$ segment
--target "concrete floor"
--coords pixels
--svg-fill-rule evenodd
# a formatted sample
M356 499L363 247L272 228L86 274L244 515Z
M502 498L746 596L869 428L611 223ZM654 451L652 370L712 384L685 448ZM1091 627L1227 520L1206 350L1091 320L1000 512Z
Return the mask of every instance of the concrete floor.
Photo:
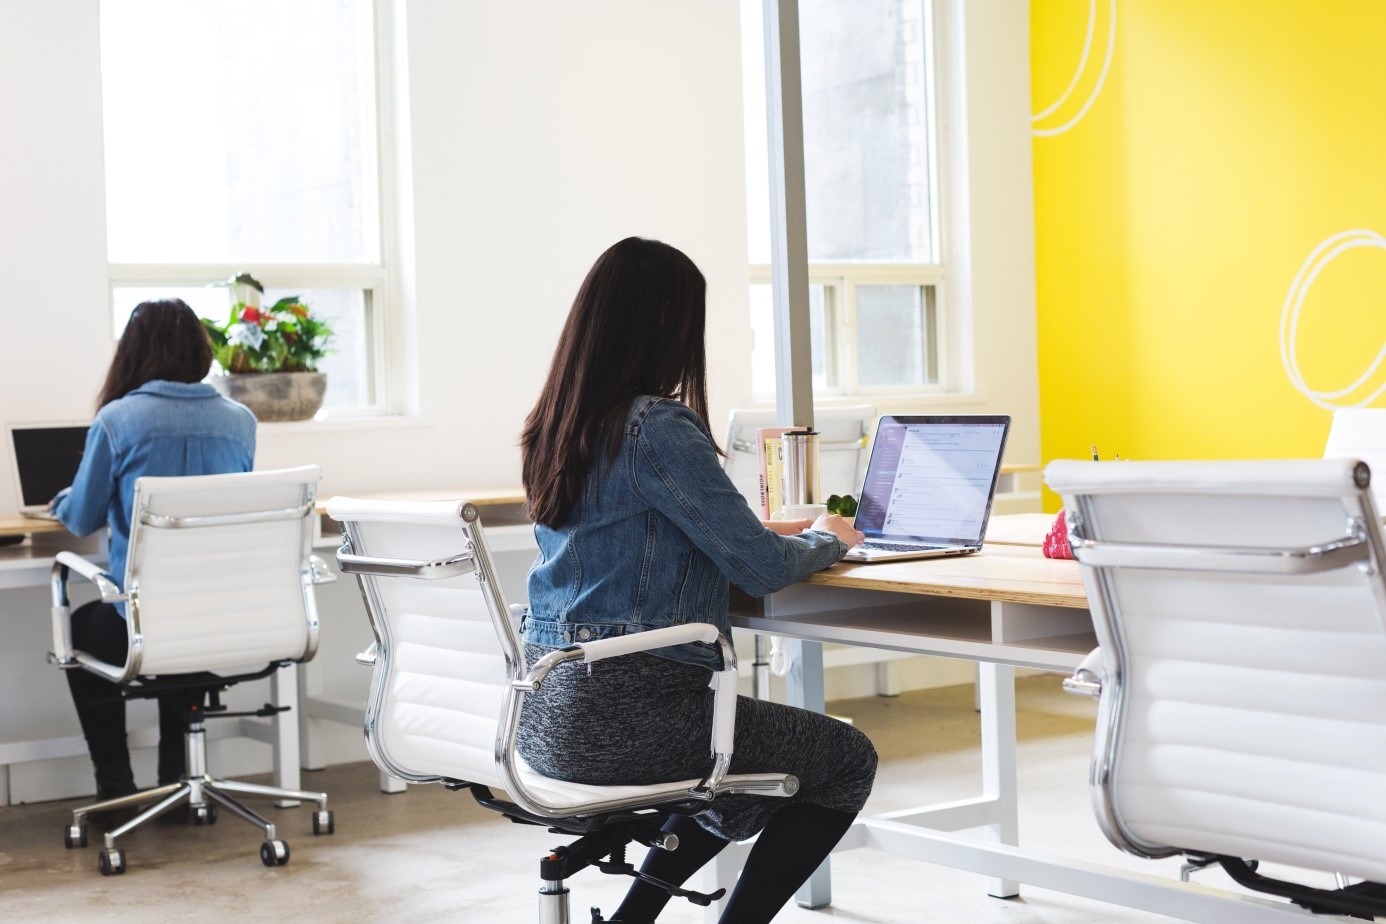
M214 828L158 824L123 839L130 870L123 876L101 877L96 870L99 834L85 850L65 850L61 835L75 801L0 808L0 916L7 919L132 922L291 920L296 921L533 922L538 860L543 851L564 839L532 827L515 825L438 786L417 786L400 795L380 794L372 764L339 765L304 777L304 787L328 792L338 828L333 836L313 837L310 809L267 810L292 849L289 865L267 870L258 859L260 832L224 811ZM1007 924L1158 921L1167 919L1033 888L1023 888L1021 898L1003 901L986 897L982 877L866 850L853 850L833 858L834 905L816 913L790 906L775 919L786 924L817 922L1003 922ZM1086 772L1094 709L1092 703L1061 694L1057 676L1034 676L1017 681L1022 844L1173 878L1178 864L1123 856L1101 838L1087 805ZM929 802L972 797L979 793L978 723L968 686L832 703L830 712L849 717L876 742L883 762L867 812L887 812ZM625 881L589 870L570 880L575 924L585 924L589 905L615 910ZM702 921L702 910L675 900L660 921L685 924ZM1199 879L1210 886L1226 882L1210 872Z

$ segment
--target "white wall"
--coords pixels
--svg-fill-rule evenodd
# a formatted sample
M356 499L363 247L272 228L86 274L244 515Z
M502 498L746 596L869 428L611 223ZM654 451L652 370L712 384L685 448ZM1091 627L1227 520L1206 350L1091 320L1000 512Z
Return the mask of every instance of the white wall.
M659 237L685 249L708 276L710 381L714 421L749 398L749 369L738 15L735 0L691 4L670 0L589 0L581 4L407 0L408 106L413 213L404 212L412 273L405 286L414 335L401 352L418 384L418 417L401 421L262 425L259 467L320 462L327 494L393 486L498 485L518 482L518 432L542 381L553 343L581 277L601 250L628 233ZM0 62L6 92L0 99L6 142L0 153L0 240L6 296L0 307L13 346L0 370L0 417L7 421L86 417L111 351L105 270L97 0L22 1L0 5L4 34L24 36ZM1015 0L975 0L966 4L965 117L950 124L962 184L952 198L963 248L950 255L971 284L962 289L976 362L967 396L877 402L884 409L937 408L1014 414L1010 460L1038 460L1033 256L1028 119L1028 21ZM0 513L16 509L16 497L0 490ZM0 484L13 481L2 453Z
M518 431L537 394L559 327L583 274L601 250L626 234L659 237L686 250L708 277L710 383L715 433L728 408L749 403L749 362L738 8L735 0L534 0L405 1L408 101L400 115L412 137L400 139L415 199L402 213L411 275L403 282L412 337L398 351L417 380L418 417L393 421L262 425L258 466L264 468L316 462L324 467L324 495L370 489L518 483ZM0 148L0 314L9 350L0 371L0 419L7 421L87 417L111 351L105 253L97 0L8 0L0 5L0 34L15 37L0 60L0 118L6 142ZM957 257L970 260L969 336L977 349L973 394L957 398L878 403L882 409L1013 413L1011 461L1038 460L1027 20L1018 0L968 0L965 116L952 124L970 216ZM24 644L0 652L6 702L0 740L17 740L40 728L55 736L77 732L59 673L42 667L42 593L0 592L0 619L25 621ZM870 692L870 681L846 678L829 689L840 696ZM16 509L16 497L0 489L0 514ZM0 485L13 481L0 453ZM970 667L957 662L958 679L970 679Z
M518 483L518 432L540 386L557 333L583 274L603 249L628 234L658 237L684 249L709 278L709 353L716 368L710 395L720 417L748 391L749 373L738 17L735 0L690 4L669 0L593 0L579 4L407 2L408 116L412 129L413 221L405 235L415 243L409 284L416 339L402 351L418 381L419 419L373 424L271 424L260 427L258 467L322 463L325 494L392 486L497 485ZM0 154L0 241L7 297L0 307L15 345L0 368L0 415L4 420L87 417L111 350L106 291L97 0L14 1L0 7L0 28L22 37L0 65L7 91L0 100L6 143ZM0 490L0 512L15 510L16 498Z

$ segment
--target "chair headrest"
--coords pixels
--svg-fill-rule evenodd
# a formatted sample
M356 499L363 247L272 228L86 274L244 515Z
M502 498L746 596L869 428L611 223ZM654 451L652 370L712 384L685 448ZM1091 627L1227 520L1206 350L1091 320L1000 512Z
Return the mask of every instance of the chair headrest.
M1054 460L1044 469L1044 481L1052 490L1064 494L1098 494L1119 491L1143 490L1151 493L1188 494L1212 493L1223 494L1318 497L1336 497L1352 495L1368 487L1371 475L1367 464L1353 459L1318 460L1173 461L1169 462L1097 462L1073 460Z
M327 501L326 508L329 517L336 521L359 521L417 523L429 523L441 526L459 526L463 521L474 520L476 508L470 501L463 499L443 501L413 501L357 499L345 496L334 496Z

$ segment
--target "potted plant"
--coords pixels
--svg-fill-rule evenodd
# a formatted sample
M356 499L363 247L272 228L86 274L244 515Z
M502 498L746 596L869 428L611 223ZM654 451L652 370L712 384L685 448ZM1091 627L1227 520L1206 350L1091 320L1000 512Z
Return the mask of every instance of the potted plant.
M850 525L854 525L858 504L857 500L851 495L839 495L833 494L827 499L826 506L829 513L838 514Z
M321 407L326 389L326 374L317 371L317 363L328 354L333 331L296 296L283 297L268 308L260 307L264 287L249 274L242 273L224 283L233 289L233 305L226 324L203 319L216 361L225 374L209 380L222 394L249 407L260 421L304 420L313 417Z

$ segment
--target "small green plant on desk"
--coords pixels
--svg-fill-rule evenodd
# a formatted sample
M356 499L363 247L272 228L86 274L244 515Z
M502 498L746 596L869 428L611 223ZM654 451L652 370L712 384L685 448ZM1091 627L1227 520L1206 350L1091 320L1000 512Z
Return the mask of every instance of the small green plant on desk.
M857 514L858 501L851 495L841 495L833 494L825 501L828 513L840 515L845 518L853 517Z

